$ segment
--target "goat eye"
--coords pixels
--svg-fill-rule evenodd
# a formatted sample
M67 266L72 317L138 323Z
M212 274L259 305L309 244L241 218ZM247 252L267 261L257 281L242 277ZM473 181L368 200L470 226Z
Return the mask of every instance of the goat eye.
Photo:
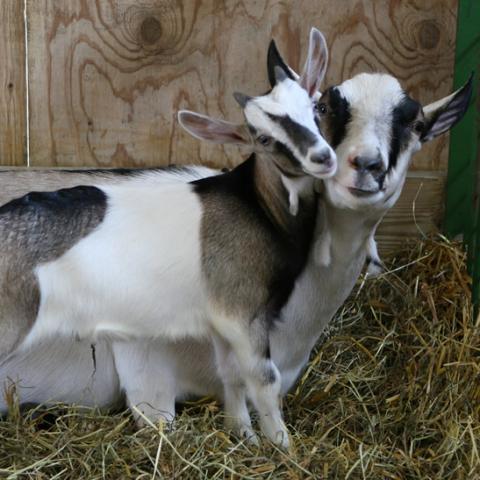
M422 121L418 121L414 123L413 128L415 132L421 134L424 130L424 124Z
M323 115L327 113L327 106L326 104L322 102L317 104L315 109L319 114Z
M264 146L268 146L271 143L272 139L271 137L264 135L260 135L257 139L257 140L260 144Z

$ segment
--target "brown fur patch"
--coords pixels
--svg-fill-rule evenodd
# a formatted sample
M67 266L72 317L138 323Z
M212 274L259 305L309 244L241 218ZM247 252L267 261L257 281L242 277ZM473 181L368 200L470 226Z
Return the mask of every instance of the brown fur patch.
M225 312L249 321L264 314L271 323L290 295L296 278L305 265L315 224L317 203L313 192L301 200L300 213L295 217L289 214L288 194L281 182L280 173L264 160L257 159L253 156L230 173L195 182L197 192L200 196L204 211L201 228L202 260L211 300Z

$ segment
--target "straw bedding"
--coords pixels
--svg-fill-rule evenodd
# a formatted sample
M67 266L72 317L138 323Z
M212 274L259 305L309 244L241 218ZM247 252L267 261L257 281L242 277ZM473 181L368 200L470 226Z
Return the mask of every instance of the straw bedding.
M412 243L387 262L392 271L375 280L360 279L355 290L312 355L309 365L294 391L284 401L284 412L292 434L292 449L286 454L266 442L259 448L235 442L222 429L222 410L213 399L205 399L185 406L178 415L174 431L168 432L159 424L136 431L129 412L106 413L64 406L42 407L20 414L14 398L8 418L0 422L0 477L15 479L86 479L167 478L198 479L235 478L468 479L480 479L480 322L472 316L464 254L460 247L441 238Z

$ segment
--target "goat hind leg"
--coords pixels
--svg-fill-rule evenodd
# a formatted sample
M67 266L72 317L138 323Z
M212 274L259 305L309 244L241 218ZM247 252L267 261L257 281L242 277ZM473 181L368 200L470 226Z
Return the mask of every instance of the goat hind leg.
M128 405L132 412L139 427L145 426L149 421L155 423L161 420L166 421L171 428L175 415L175 374L174 367L162 353L161 349L154 341L115 341L112 347L114 354L116 366L121 386L125 393Z

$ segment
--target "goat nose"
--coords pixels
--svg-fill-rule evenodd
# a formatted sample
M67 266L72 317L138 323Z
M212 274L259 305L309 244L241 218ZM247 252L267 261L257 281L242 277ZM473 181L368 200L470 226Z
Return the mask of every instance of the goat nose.
M332 163L331 160L331 154L329 148L325 148L319 152L315 153L311 155L310 159L312 163L328 165Z
M382 170L383 166L382 158L380 154L374 157L370 156L356 156L352 161L352 165L357 169L371 171L378 171Z

